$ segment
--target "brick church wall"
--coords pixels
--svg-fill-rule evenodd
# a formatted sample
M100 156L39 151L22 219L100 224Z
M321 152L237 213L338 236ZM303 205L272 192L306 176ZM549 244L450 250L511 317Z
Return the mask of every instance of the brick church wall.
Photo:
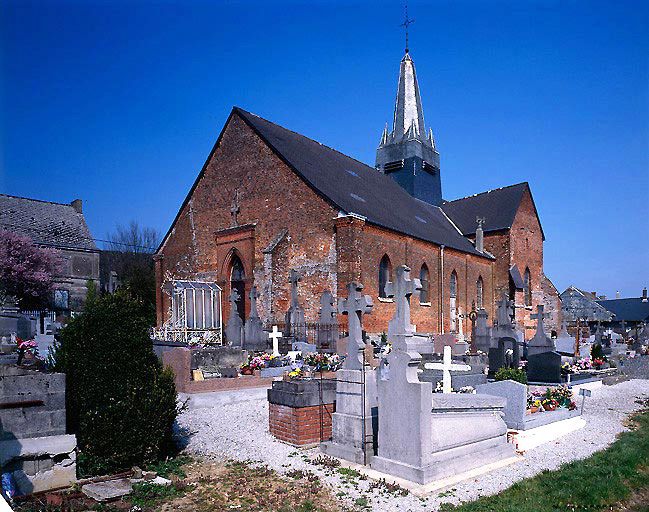
M327 288L336 294L336 252L333 220L338 212L313 191L235 114L226 125L223 132L173 230L161 250L156 264L158 289L169 276L185 277L198 274L214 277L223 288L223 322L228 320L229 270L217 255L222 252L217 245L218 232L231 227L230 208L238 188L240 210L237 221L239 225L254 224L254 251L252 256L240 255L246 271L246 291L255 283L260 292L272 293L272 302L264 301L264 297L258 302L262 318L281 320L290 300L288 280L289 269L294 268L302 272L304 276L299 289L300 300L305 308L308 319L315 320L320 302L310 298L319 295ZM272 254L272 276L265 276L263 250L287 227L288 233L285 240L278 244ZM158 324L167 319L170 300L159 291Z

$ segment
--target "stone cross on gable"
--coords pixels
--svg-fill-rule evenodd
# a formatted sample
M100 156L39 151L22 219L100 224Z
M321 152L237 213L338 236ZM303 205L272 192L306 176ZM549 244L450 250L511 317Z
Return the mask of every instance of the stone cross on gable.
M298 292L297 288L298 282L302 279L298 271L294 269L290 269L289 280L291 287L291 307L299 307L298 298Z
M279 331L277 325L273 325L272 332L268 334L268 338L272 339L273 349L273 355L278 356L280 355L279 350L279 340L283 335L283 333Z
M498 303L497 318L498 326L502 328L512 324L512 317L511 313L514 303L510 301L506 293L503 293L502 298Z
M233 201L230 209L231 217L231 227L238 227L238 221L237 217L240 211L239 203L238 199L239 197L238 189L236 189Z
M362 370L364 365L363 355L364 343L362 333L362 315L370 313L373 307L371 296L362 294L363 284L353 282L347 285L348 294L347 298L340 298L338 302L338 314L348 315L348 329L349 333L347 341L347 357L344 363L344 368L352 370Z
M478 225L478 229L483 228L483 224L485 223L486 219L485 217L476 217L476 221Z
M336 313L336 309L334 306L334 300L333 296L329 290L325 290L322 294L320 300L321 309L320 310L320 324L329 324L333 323L334 315Z
M410 268L405 265L402 265L396 268L396 277L395 281L386 283L385 290L388 297L394 297L396 304L396 309L394 317L389 321L389 332L392 334L402 334L413 333L415 329L410 322L410 296L414 293L421 289L421 283L419 279L410 279Z
M537 320L537 333L542 333L544 336L544 321L543 323L544 318L548 316L547 314L544 314L544 305L540 303L537 307L537 314L531 314L529 318Z

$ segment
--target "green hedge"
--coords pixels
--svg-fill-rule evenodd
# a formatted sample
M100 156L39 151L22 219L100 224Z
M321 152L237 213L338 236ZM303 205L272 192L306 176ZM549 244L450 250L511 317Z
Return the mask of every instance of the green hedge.
M495 375L495 381L512 380L523 384L527 384L527 375L525 371L521 369L500 367L502 368L498 369Z
M56 370L66 372L67 390L66 398L68 430L77 434L79 449L79 468L81 474L97 474L129 468L135 464L147 464L173 453L173 424L179 411L173 373L170 369L163 369L154 353L149 333L149 313L146 305L121 293L88 299L83 314L71 321L61 333L61 344L56 353Z

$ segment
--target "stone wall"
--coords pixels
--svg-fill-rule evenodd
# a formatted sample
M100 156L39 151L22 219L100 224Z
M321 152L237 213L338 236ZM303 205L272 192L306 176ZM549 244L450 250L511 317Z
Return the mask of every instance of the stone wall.
M66 435L65 374L48 374L7 365L0 365L0 464L2 473L12 473L21 495L69 485L76 480L76 436Z

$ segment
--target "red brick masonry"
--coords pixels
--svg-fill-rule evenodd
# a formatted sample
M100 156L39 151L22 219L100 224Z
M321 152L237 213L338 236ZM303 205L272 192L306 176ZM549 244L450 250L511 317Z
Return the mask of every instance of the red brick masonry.
M293 408L285 405L269 403L269 427L271 434L280 440L292 445L301 447L314 446L332 438L332 415L334 411L334 403L297 408ZM321 427L321 417L322 419L322 430Z

